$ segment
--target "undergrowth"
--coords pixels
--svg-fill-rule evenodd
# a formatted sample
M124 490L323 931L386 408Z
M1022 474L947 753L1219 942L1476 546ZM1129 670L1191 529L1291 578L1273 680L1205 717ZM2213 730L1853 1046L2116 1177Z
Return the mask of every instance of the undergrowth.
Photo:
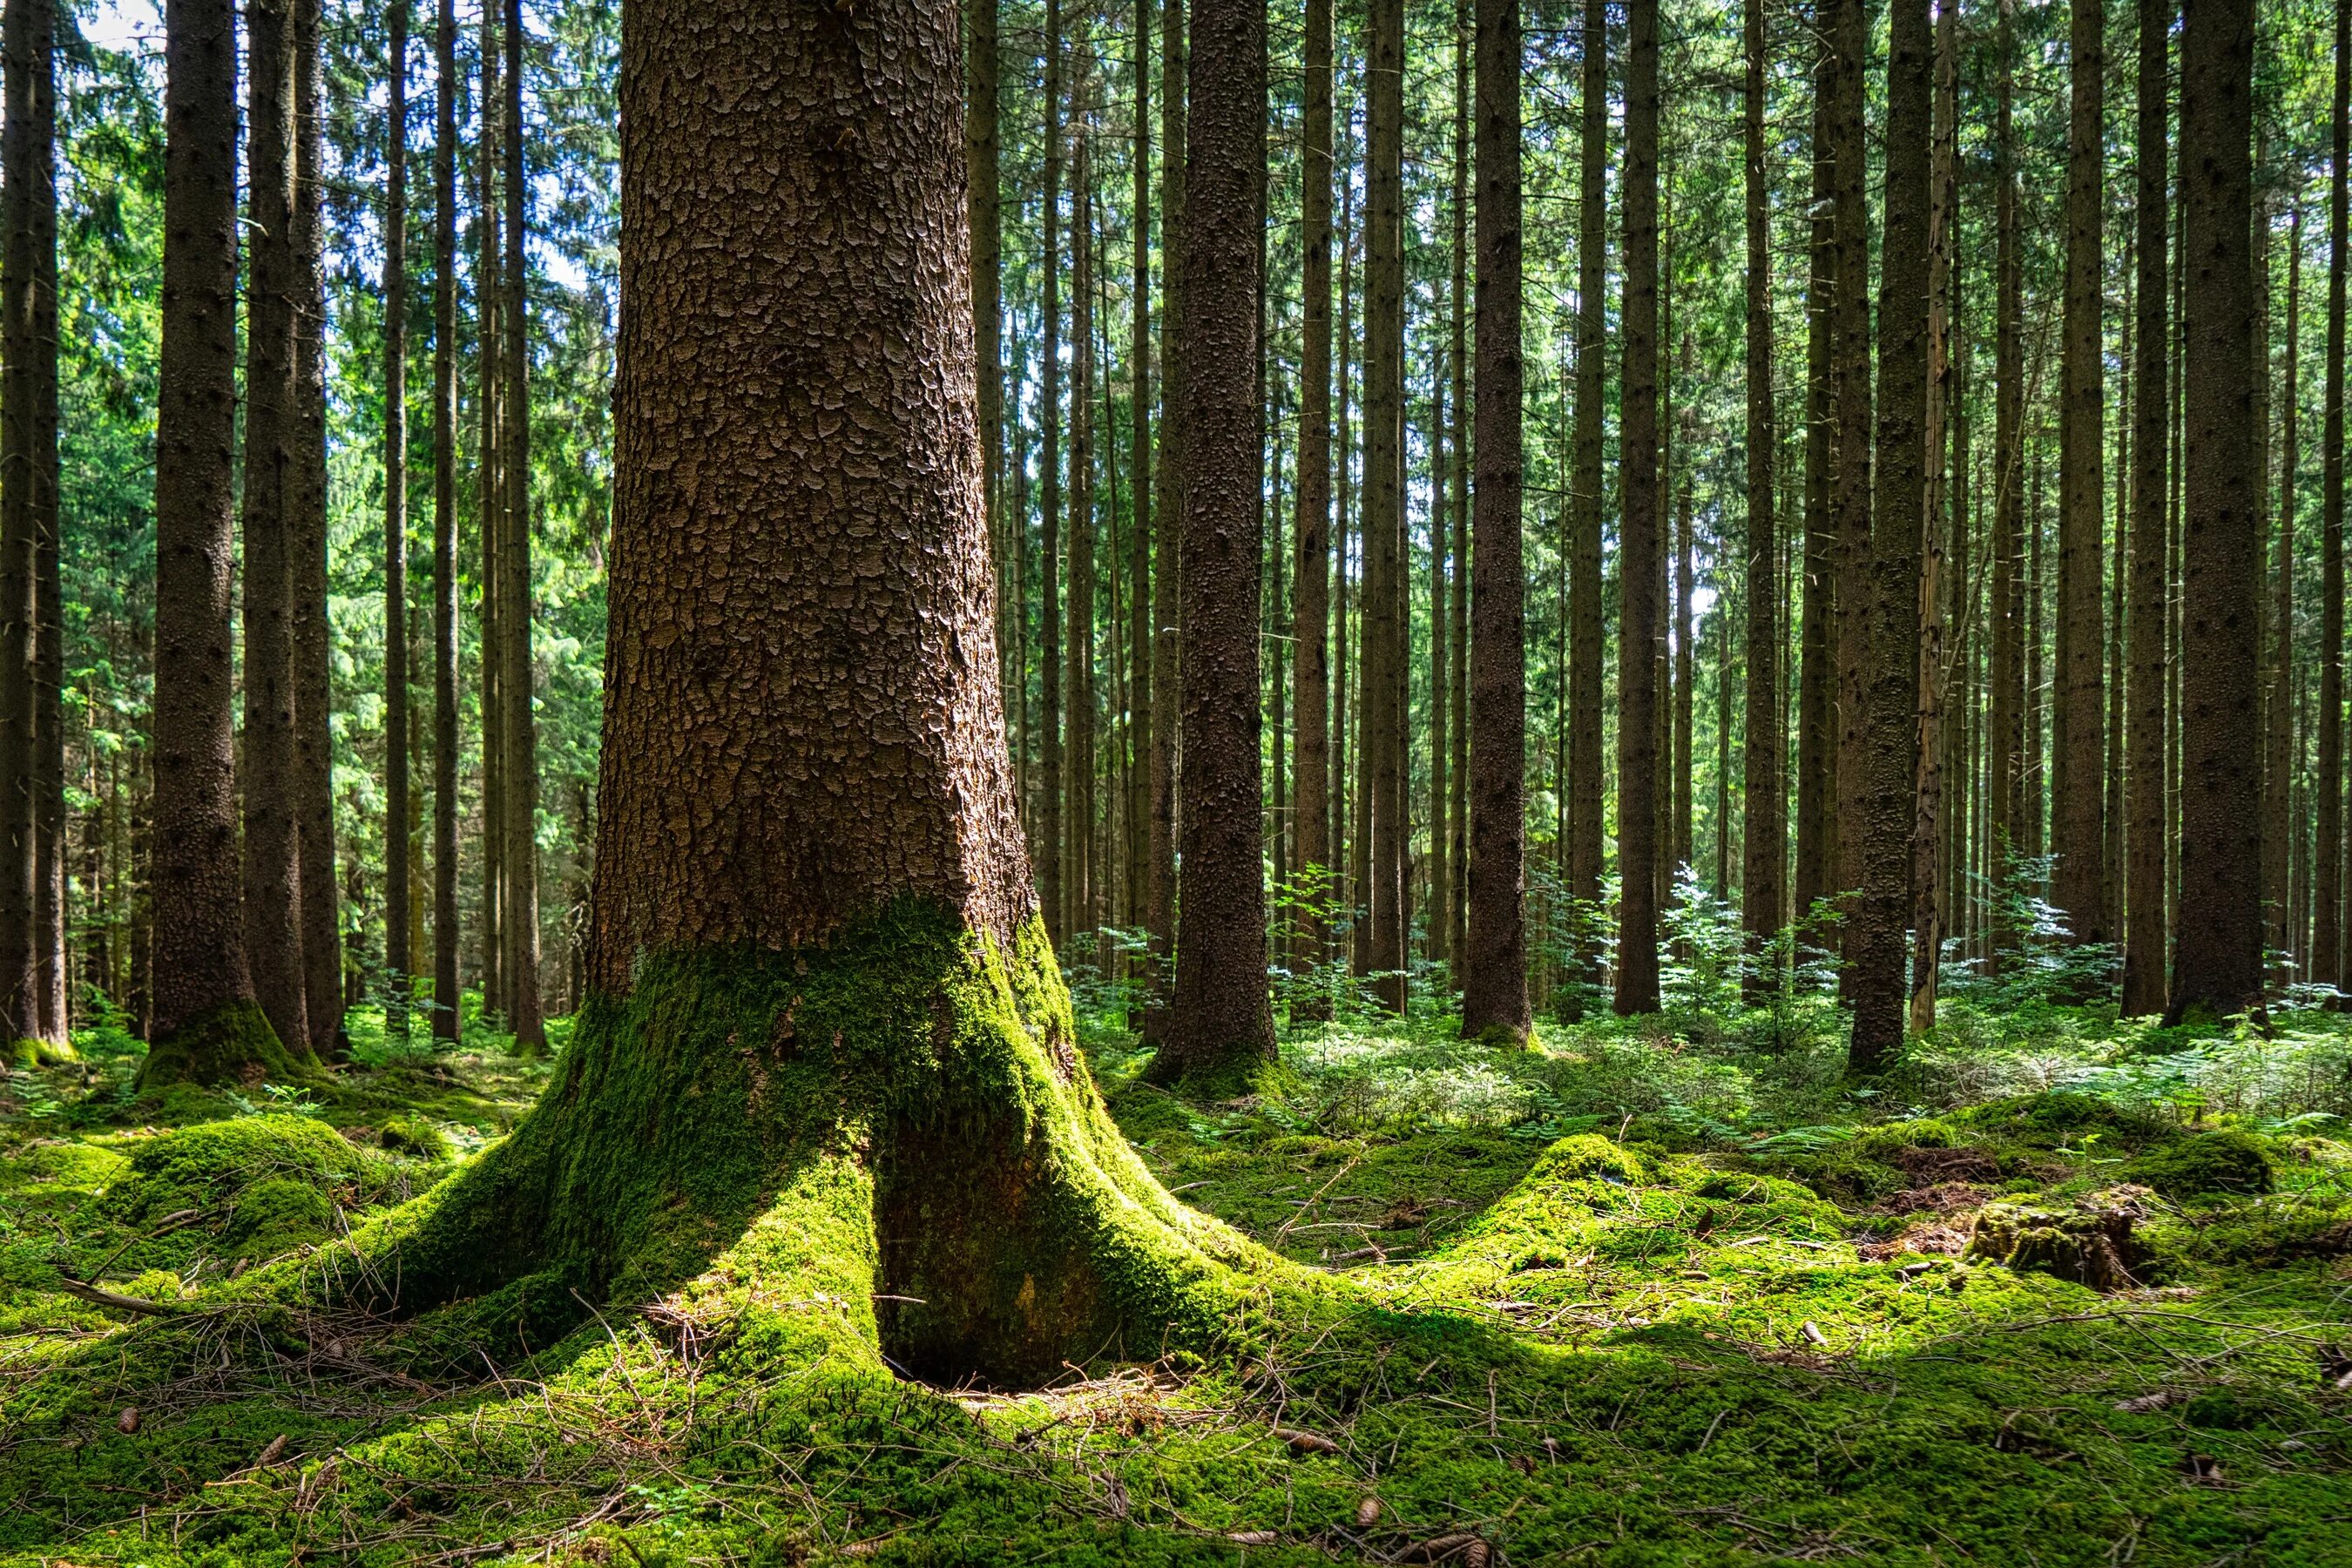
M1077 1029L1119 1127L1163 1185L1304 1268L1259 1277L1223 1352L1086 1365L1042 1390L931 1387L899 1377L879 1354L857 1278L778 1290L823 1195L786 1193L701 1275L663 1296L549 1314L561 1337L466 1355L464 1306L407 1324L287 1305L245 1287L427 1191L511 1127L551 1069L478 1044L460 1055L386 1042L373 1015L353 1027L357 1062L325 1088L138 1100L136 1041L90 1035L77 1064L11 1074L0 1111L0 1562L99 1563L2315 1563L2352 1561L2352 1036L2339 1013L2282 1011L2271 1027L2165 1032L2093 1006L1959 985L1894 1074L1864 1086L1844 1079L1838 1013L1808 986L1748 1010L1722 970L1687 963L1658 1018L1540 1023L1529 1050L1500 1052L1457 1040L1439 970L1417 973L1408 1016L1379 1017L1350 977L1327 972L1286 991L1283 1070L1249 1099L1201 1104L1147 1085L1129 961L1115 942L1103 973L1079 976ZM1971 1241L1988 1208L2062 1231L2075 1215L2132 1213L2128 1278L2104 1294ZM131 1310L73 1293L78 1283L145 1304Z

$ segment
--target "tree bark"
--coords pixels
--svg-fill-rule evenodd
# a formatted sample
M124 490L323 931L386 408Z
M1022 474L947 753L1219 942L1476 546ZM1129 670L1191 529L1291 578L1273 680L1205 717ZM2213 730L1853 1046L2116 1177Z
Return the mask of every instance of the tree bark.
M1360 968L1375 978L1374 992L1391 1011L1402 1013L1405 1004L1405 825L1402 597L1403 469L1404 204L1402 191L1404 26L1402 0L1371 0L1368 10L1366 233L1362 522L1364 544L1360 790L1369 797L1370 840L1365 856L1367 934Z
M410 811L408 586L407 583L406 260L407 52L411 0L390 0L387 9L387 114L383 281L383 295L384 637L385 838L384 847L384 1028L388 1037L404 1045L409 1037Z
M1467 149L1473 83L1468 39L1472 32L1471 0L1456 0L1454 198L1452 212L1449 342L1443 373L1451 391L1447 471L1433 474L1433 486L1450 485L1451 570L1447 605L1433 612L1447 615L1453 657L1444 701L1448 716L1447 800L1432 833L1444 835L1449 846L1446 951L1457 974L1468 942L1469 783L1470 729L1469 708L1470 590L1472 531L1469 478L1470 411L1468 337L1470 168Z
M1604 777L1602 752L1605 670L1602 582L1607 251L1608 42L1606 0L1585 0L1582 17L1575 425L1569 539L1570 763L1566 892L1577 919L1597 914L1602 894ZM1596 933L1577 940L1570 1012L1580 1012L1582 993L1599 984L1602 957Z
M244 911L247 955L257 993L277 1035L289 1051L310 1051L303 942L297 763L292 533L301 487L301 413L296 358L299 275L294 237L296 110L295 0L248 0L248 222L253 236L248 264L244 491Z
M1990 703L1987 770L1989 855L1992 879L2002 889L2010 885L2011 858L2023 853L2023 744L2025 694L2020 511L2023 453L2023 384L2021 265L2019 231L2017 150L2014 125L2014 0L2001 0L1996 40L1996 190L1995 417L1990 623ZM2016 937L1997 920L1990 937L1992 963L1998 968ZM1999 911L2005 902L1997 895L1992 907Z
M1874 805L1873 741L1869 710L1875 616L1872 526L1872 406L1867 152L1864 120L1870 22L1864 0L1843 0L1830 40L1838 60L1827 129L1833 152L1832 336L1834 465L1830 500L1838 549L1835 799L1839 853L1832 867L1833 891L1843 901L1841 995L1851 1004L1861 974L1852 951L1857 927L1866 917L1856 900L1864 889Z
M2104 867L2105 708L2103 641L2105 384L2103 322L2105 0L2073 0L2070 8L2070 112L2066 254L2063 337L2055 680L2053 704L2052 847L2056 860L2053 898L2076 942L2104 942L2107 937Z
M967 218L971 239L971 270L983 504L986 508L998 611L997 637L1005 685L1003 705L1009 716L1018 708L1019 659L1015 650L1026 629L1007 616L1017 596L1011 580L1013 531L1025 524L1018 513L1008 516L1003 504L1003 434L1002 165L999 0L966 0L964 13L966 88L963 132L967 174Z
M1192 16L1184 225L1181 232L1184 345L1180 379L1185 460L1181 578L1182 621L1182 856L1175 1005L1170 1037L1154 1067L1160 1078L1210 1083L1245 1076L1276 1057L1266 980L1260 808L1259 606L1261 461L1257 407L1259 236L1256 191L1266 125L1265 12L1249 0L1200 0Z
M434 626L434 942L433 1038L455 1043L460 1037L459 919L457 904L457 783L459 736L457 706L456 537L457 325L457 248L456 103L458 89L454 0L439 0L436 31L436 79L435 174L434 522L433 567Z
M1836 151L1831 115L1839 63L1833 42L1841 0L1815 0L1812 32L1816 49L1811 123L1811 216L1808 249L1802 622L1800 629L1797 818L1792 918L1810 923L1821 901L1832 894L1838 853L1835 795L1836 763L1837 527L1832 506L1836 427L1832 346L1835 243Z
M1956 3L1941 0L1935 8L1933 115L1927 247L1923 510L1917 577L1916 775L1910 869L1912 951L1907 1028L1923 1035L1935 1025L1948 892L1944 878L1947 694L1946 540L1948 536L1947 422L1952 390L1949 350L1950 238L1957 201L1957 117Z
M2190 0L2181 47L2182 248L2185 259L2182 717L2180 869L2182 909L2196 911L2179 926L2168 1021L2202 1015L2221 1019L2260 1003L2262 984L2258 621L2262 489L2253 465L2251 267L2250 263L2252 0Z
M1185 206L1184 152L1188 149L1185 0L1162 0L1160 7L1160 71L1162 312L1160 343L1163 405L1158 450L1151 689L1154 702L1150 781L1149 927L1160 962L1154 967L1154 997L1144 1016L1144 1037L1154 1044L1164 1040L1176 921L1175 858L1179 834L1180 588L1184 480L1184 406L1181 389L1183 336L1183 279L1180 258Z
M475 168L477 439L476 460L478 573L479 608L478 672L480 744L480 867L482 877L479 966L485 1010L501 1021L509 1015L506 963L509 883L506 872L505 725L509 708L505 696L505 595L509 580L499 559L505 546L502 382L506 363L501 319L508 304L503 280L502 206L499 197L500 123L504 111L498 27L503 8L493 0L480 6L478 55L481 80Z
M2322 581L2315 773L2313 914L2310 978L2317 984L2340 985L2346 977L2343 958L2344 639L2345 388L2347 243L2347 164L2352 159L2352 5L2340 0L2335 8L2335 69L2331 115L2330 242L2322 441Z
M505 305L500 316L505 362L501 390L505 428L499 455L505 468L499 514L506 534L499 563L505 578L499 689L507 710L502 726L503 858L507 880L502 967L507 980L509 1025L519 1049L527 1054L545 1049L539 974L541 949L538 893L536 728L533 707L530 428L529 379L527 230L529 182L522 104L525 56L520 0L506 0L504 91Z
M1070 158L1073 206L1070 230L1072 258L1071 383L1067 532L1067 569L1065 698L1067 711L1064 761L1062 881L1066 946L1076 952L1076 934L1099 930L1095 856L1097 770L1095 607L1096 544L1093 355L1094 317L1091 71L1081 63L1072 91L1071 118L1076 143ZM1091 41L1082 32L1076 51L1083 62L1090 54Z
M1150 298L1151 102L1150 89L1151 0L1137 0L1130 66L1134 95L1129 362L1130 447L1129 455L1130 507L1128 653L1130 690L1127 703L1131 742L1124 802L1126 836L1124 876L1129 927L1145 927L1148 918L1150 869L1150 759L1155 744L1151 648L1151 412L1153 391Z
M324 335L325 300L321 244L323 128L320 0L295 0L295 164L293 224L295 361L295 452L288 527L294 679L293 781L301 885L301 935L306 1014L313 1050L331 1059L348 1054L342 1027L343 960L333 814L331 663L331 627L329 621Z
M2288 919L2289 854L2296 825L2290 802L2294 767L2293 696L2296 678L2294 589L2296 512L2299 498L2300 309L2303 254L2303 206L2298 200L2292 210L2284 361L2286 381L2283 409L2278 539L2273 573L2273 610L2269 629L2273 652L2264 703L2264 773L2263 866L2266 950L2283 956L2291 952L2293 943ZM2282 984L2294 979L2291 957L2273 963L2273 974ZM2340 583L2341 566L2339 534L2336 567Z
M1296 551L1293 660L1297 709L1293 766L1297 856L1308 900L1302 934L1309 964L1324 963L1330 937L1319 911L1332 890L1329 590L1332 444L1331 440L1333 103L1334 85L1333 0L1307 0L1303 126L1301 394L1295 536Z
M1042 742L1037 777L1043 804L1035 811L1038 875L1047 934L1058 945L1066 943L1070 931L1064 847L1064 686L1062 607L1060 598L1063 511L1061 421L1062 368L1060 277L1062 237L1063 43L1060 0L1047 0L1044 96L1045 189L1041 258L1044 275L1041 486L1042 521L1040 654Z
M1785 925L1786 802L1782 773L1785 747L1779 689L1782 632L1778 616L1777 431L1775 419L1769 172L1767 157L1766 22L1763 0L1745 0L1743 10L1743 127L1746 262L1746 528L1744 577L1746 599L1742 922L1752 961L1743 987L1750 1005L1762 1005L1775 987L1776 977L1761 960L1764 948Z
M1659 586L1662 571L1658 396L1657 122L1659 110L1657 0L1628 0L1628 61L1624 86L1625 153L1621 190L1624 208L1621 465L1618 822L1620 912L1614 1008L1621 1016L1651 1013L1659 1009L1658 905L1658 655L1661 639Z
M1530 1027L1525 918L1525 584L1522 555L1521 153L1520 78L1523 65L1517 0L1476 0L1476 311L1472 563L1470 855L1467 950L1463 955L1464 1036L1523 1046Z
M12 0L0 14L0 53L5 53L5 131L0 131L0 465L10 480L0 492L0 1060L32 1064L51 1037L44 1016L50 965L43 911L49 856L44 839L47 732L58 721L54 693L43 690L45 630L38 585L44 550L53 550L57 524L55 174L52 45L55 15L48 0Z

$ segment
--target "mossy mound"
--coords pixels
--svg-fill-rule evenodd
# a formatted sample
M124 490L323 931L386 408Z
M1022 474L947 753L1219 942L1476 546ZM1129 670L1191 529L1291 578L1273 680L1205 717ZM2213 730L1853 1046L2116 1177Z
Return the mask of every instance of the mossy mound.
M1900 1164L1899 1155L1911 1149L1949 1149L1958 1146L1961 1140L1948 1121L1938 1119L1917 1119L1884 1123L1862 1132L1848 1145L1854 1156L1889 1165Z
M2278 1164L2265 1139L2232 1128L2182 1138L2144 1152L2128 1167L2131 1179L2176 1200L2214 1194L2256 1194L2272 1192L2277 1184Z
M197 1016L166 1037L152 1043L137 1078L137 1089L142 1100L177 1086L258 1085L262 1083L314 1084L325 1082L325 1076L307 1045L290 1050L279 1039L257 1003L229 1004Z
M376 1131L376 1145L385 1150L430 1161L442 1161L451 1157L454 1151L447 1135L427 1120L411 1117L395 1117L386 1120Z
M2079 1146L2088 1135L2095 1134L2109 1150L2139 1150L2168 1142L2181 1135L2180 1129L2161 1118L2088 1095L2062 1091L2050 1091L1996 1101L1964 1110L1948 1119L1951 1126L1978 1138L1990 1138L2043 1150Z

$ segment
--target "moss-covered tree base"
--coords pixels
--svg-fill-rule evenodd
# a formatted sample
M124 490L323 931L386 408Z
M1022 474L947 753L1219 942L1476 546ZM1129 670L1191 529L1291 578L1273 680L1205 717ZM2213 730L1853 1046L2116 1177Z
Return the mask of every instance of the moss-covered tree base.
M331 1295L409 1313L465 1298L541 1335L558 1326L567 1300L642 1304L724 1262L767 1297L824 1303L900 1371L937 1381L1034 1384L1075 1362L1155 1354L1167 1343L1214 1341L1229 1320L1236 1266L1271 1261L1235 1233L1181 1206L1150 1178L1119 1134L1077 1058L1066 997L1041 927L1033 921L1006 953L940 908L904 902L817 950L783 953L698 950L647 956L627 997L590 1000L553 1085L512 1136L438 1193L306 1269Z
M181 1084L202 1086L317 1082L323 1076L307 1047L290 1052L280 1041L257 1003L233 1003L198 1015L152 1045L136 1083L142 1097Z
M68 1065L80 1059L79 1053L70 1041L28 1037L9 1041L5 1055L10 1066L18 1068Z

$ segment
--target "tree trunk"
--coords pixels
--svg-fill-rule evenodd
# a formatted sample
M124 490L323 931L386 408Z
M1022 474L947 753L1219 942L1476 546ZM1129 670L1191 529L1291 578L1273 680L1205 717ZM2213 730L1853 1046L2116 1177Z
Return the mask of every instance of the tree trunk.
M1607 252L1608 45L1606 0L1585 0L1582 17L1575 426L1569 543L1570 764L1565 894L1571 902L1571 930L1577 931L1568 1011L1580 1015L1581 996L1600 983L1603 957L1597 930L1587 932L1574 923L1597 918L1602 892L1604 779L1602 751L1605 664L1602 581Z
M1293 655L1297 709L1294 773L1297 859L1305 881L1304 962L1317 965L1328 957L1328 932L1319 912L1332 889L1329 595L1330 525L1332 493L1331 389L1332 365L1333 0L1308 0L1306 16L1303 183L1301 396L1295 533L1296 554Z
M1995 420L1990 583L1990 707L1987 768L1989 853L1992 879L2004 892L2010 884L2011 858L2022 853L2023 740L2025 696L2020 513L2023 448L2023 391L2021 265L2019 241L2017 152L2013 121L2014 0L2001 0L1996 43L1996 191ZM1998 919L1990 937L1996 967L2016 939ZM1992 907L1999 912L2005 901L1997 894Z
M2312 956L2309 977L2317 984L2340 985L2345 978L2341 914L2343 907L2344 685L2343 668L2345 577L2343 542L2345 502L2345 384L2347 237L2347 163L2352 161L2352 4L2338 0L2335 18L2335 68L2331 119L2330 244L2322 443L2322 584L2315 773Z
M1767 158L1766 23L1763 0L1746 0L1743 11L1743 103L1746 266L1746 526L1744 586L1746 597L1742 922L1752 961L1744 986L1750 1005L1762 1005L1774 988L1776 977L1761 960L1763 949L1785 925L1786 805L1782 773L1785 745L1779 693L1782 631L1778 616L1778 542L1774 488L1777 482L1769 172Z
M1432 831L1444 836L1449 848L1447 868L1452 882L1444 900L1449 922L1444 943L1458 984L1468 940L1469 784L1469 611L1472 531L1468 451L1470 435L1467 330L1469 309L1470 115L1474 87L1472 68L1472 0L1456 0L1454 21L1456 34L1454 195L1451 216L1451 285L1448 300L1449 342L1443 374L1451 390L1448 469L1433 475L1433 486L1450 485L1451 565L1448 604L1439 612L1447 616L1453 656L1444 702L1449 719L1446 805Z
M1405 658L1402 612L1403 458L1404 213L1402 186L1404 28L1402 0L1370 0L1368 15L1364 446L1362 518L1365 562L1361 626L1362 735L1359 788L1369 797L1370 840L1365 857L1367 935L1361 963L1384 1005L1403 1011L1406 917L1402 872L1405 860L1402 686Z
M1175 1005L1169 1039L1153 1067L1160 1079L1210 1084L1244 1077L1276 1056L1265 975L1265 914L1262 868L1259 692L1260 431L1255 398L1259 344L1256 309L1260 231L1255 194L1266 126L1265 13L1247 0L1202 0L1195 9L1190 69L1185 215L1180 245L1185 335L1180 383L1185 447L1181 590L1182 619L1182 856Z
M165 246L155 495L157 538L153 828L149 843L152 944L134 942L134 953L148 952L146 1022L151 1048L140 1076L142 1089L182 1081L245 1081L294 1074L299 1037L289 1054L257 1003L247 968L241 916L232 706L234 699L231 581L234 496L232 459L236 415L237 132L236 17L231 0L171 0L165 16L166 89Z
M1095 845L1097 759L1095 626L1096 535L1093 355L1094 306L1091 72L1082 64L1072 94L1076 145L1071 157L1073 209L1070 231L1072 257L1071 390L1067 535L1068 567L1065 698L1066 703L1064 876L1065 915L1074 944L1078 932L1095 932L1100 925ZM1091 50L1091 40L1082 37L1078 50L1083 60Z
M526 241L528 176L522 112L524 43L520 0L506 0L504 89L505 305L500 317L506 362L501 388L505 426L500 452L505 472L499 515L506 532L499 563L505 579L499 687L506 709L502 728L503 859L507 882L502 963L507 984L509 1025L519 1050L530 1055L545 1048L539 976L541 956L536 827L538 803L532 658L531 488Z
M1163 0L1160 6L1162 321L1160 343L1163 405L1158 452L1151 688L1153 701L1150 793L1149 925L1157 956L1154 1003L1145 1012L1143 1037L1152 1044L1164 1041L1176 921L1175 858L1179 831L1180 587L1184 483L1184 409L1181 388L1183 335L1183 279L1179 255L1183 235L1185 150L1189 148L1186 106L1186 0Z
M1005 616L1015 596L1010 578L1013 531L1024 524L1017 513L1008 517L1003 505L1003 260L1000 100L1000 0L966 0L963 15L966 81L963 142L967 169L966 207L971 243L971 288L973 306L978 428L997 615L1000 663L1006 683L1003 705L1009 716L1017 707L1020 661L1013 649L1026 630Z
M40 1054L44 983L39 910L44 858L41 845L39 759L44 750L39 678L41 627L37 581L43 537L56 527L54 417L44 453L43 388L54 403L55 331L40 336L41 315L55 310L53 97L50 40L55 20L47 0L11 0L0 16L5 62L5 131L0 131L0 285L5 289L0 325L0 461L12 479L0 498L0 1058L30 1065Z
M1028 877L1002 735L976 422L955 69L956 6L942 0L898 0L788 22L744 5L633 0L622 68L624 297L634 301L619 350L611 640L587 1006L555 1086L513 1136L468 1169L398 1246L400 1266L347 1278L352 1295L379 1296L394 1277L405 1309L524 1278L553 1299L636 1300L690 1278L737 1239L732 1266L803 1301L816 1286L846 1307L838 1320L777 1319L778 1342L934 1380L1035 1384L1079 1356L1122 1356L1213 1329L1214 1257L1241 1254L1232 1233L1182 1211L1134 1163L1084 1073Z
M2053 900L2077 942L2104 942L2107 934L2104 896L2104 661L2101 631L2104 569L2104 407L2103 269L2105 8L2103 0L2073 0L2070 8L2070 113L2067 218L2062 368L2056 636L2053 721L2052 848L2056 860Z
M1043 732L1037 779L1043 804L1035 812L1039 881L1046 932L1057 945L1066 943L1070 931L1065 843L1064 680L1060 589L1063 517L1061 425L1062 370L1060 276L1062 238L1063 47L1060 0L1047 0L1044 96L1045 189L1041 256L1043 267L1042 510L1041 699Z
M1697 375L1695 337L1686 330L1681 339L1681 384L1691 390L1675 414L1678 457L1671 471L1674 479L1672 792L1668 813L1669 846L1663 898L1670 902L1682 868L1694 863L1693 755L1696 654L1693 635L1693 598L1696 588L1693 509L1693 477L1696 439L1696 391Z
M1838 852L1831 871L1845 916L1840 940L1846 960L1840 973L1842 998L1853 1002L1860 974L1852 949L1864 913L1855 900L1864 885L1874 795L1869 705L1875 616L1872 529L1872 402L1867 160L1864 112L1870 50L1868 5L1862 0L1843 0L1830 41L1839 59L1827 125L1834 159L1832 315L1832 369L1835 458L1830 500L1838 549L1835 806L1839 825Z
M256 991L278 1037L290 1053L310 1054L297 803L295 660L291 535L301 488L300 414L295 314L299 279L291 226L295 202L295 0L248 0L248 221L253 237L248 266L243 533L244 537L244 910L247 955Z
M457 784L459 739L457 668L456 496L457 355L456 100L458 92L454 0L439 0L436 34L436 65L435 180L434 518L433 574L435 660L434 740L434 963L433 1038L455 1043L460 1035L459 921L457 903Z
M1614 1008L1621 1016L1656 1012L1659 1006L1658 905L1658 653L1661 638L1659 585L1662 573L1658 395L1657 121L1659 110L1657 0L1629 0L1622 198L1624 207L1621 464L1618 828L1621 893Z
M1152 0L1137 0L1130 66L1134 95L1129 362L1130 447L1129 456L1130 506L1128 655L1130 688L1127 703L1131 743L1125 795L1127 925L1142 928L1147 924L1150 852L1150 758L1154 749L1150 555L1153 521L1150 490L1152 372L1150 303L1150 42Z
M1430 826L1430 871L1425 919L1426 955L1433 963L1453 963L1454 957L1445 943L1452 921L1445 904L1452 879L1449 842L1446 834L1447 770L1451 748L1446 699L1452 684L1449 668L1454 658L1446 615L1450 519L1445 475L1448 464L1445 357L1442 342L1431 354L1429 418L1425 445L1431 459L1429 497L1431 649L1428 694L1430 739L1427 820ZM1456 967L1452 973L1458 985L1461 973Z
M2274 607L2269 630L2274 652L2264 700L2264 773L2263 867L2266 950L2284 955L2292 951L2287 895L2290 847L2296 823L2290 805L2294 771L2293 694L2296 677L2294 620L2295 521L2299 496L2300 308L2303 252L2303 208L2299 200L2293 208L2288 275L2285 365L2277 547L2273 574ZM2282 984L2294 979L2291 959L2273 963L2273 975ZM2336 565L2341 581L2340 534Z
M2253 465L2251 267L2250 263L2252 0L2198 0L2187 9L2181 52L2182 246L2187 273L2184 359L2181 901L2195 915L2179 925L2168 1021L2202 1015L2221 1019L2259 1003L2262 986L2258 620L2262 489Z
M301 939L307 1019L313 1050L331 1059L348 1054L342 1026L343 941L338 911L340 874L334 849L330 623L329 619L322 219L323 122L320 0L295 0L294 17L296 105L293 237L296 413L288 527L294 693L293 776L301 889Z
M1476 299L1472 568L1470 856L1467 945L1463 960L1465 1036L1513 1046L1525 1044L1530 1026L1525 920L1525 584L1522 555L1521 138L1520 78L1523 66L1517 0L1478 0L1475 7L1476 104Z
M1950 237L1957 200L1957 118L1956 4L1940 0L1935 9L1933 121L1928 196L1923 504L1916 601L1918 632L1916 653L1916 768L1910 873L1912 950L1907 1028L1923 1035L1934 1027L1949 890L1943 878L1947 703L1946 542L1948 535L1947 419L1951 402L1949 336Z
M480 737L481 985L486 1011L503 1021L509 1014L506 971L508 900L504 730L509 707L505 696L505 595L509 580L499 559L505 545L502 389L506 359L500 321L508 301L503 281L502 210L499 196L500 121L504 111L498 26L503 9L494 0L480 6L478 60L482 79L475 172L477 198L475 214L478 440L476 461L479 606L478 675Z
M1890 8L1885 143L1885 194L1878 323L1880 355L1875 426L1864 728L1868 780L1863 817L1860 896L1845 948L1854 1008L1847 1068L1855 1075L1881 1072L1900 1056L1906 1025L1905 973L1918 792L1921 537L1927 510L1932 369L1933 226L1934 43L1928 0L1895 0Z
M1803 556L1804 597L1799 645L1797 826L1792 915L1798 922L1811 922L1820 901L1832 894L1838 852L1835 803L1837 594L1837 525L1831 505L1836 447L1834 379L1832 360L1834 298L1836 150L1830 120L1839 63L1832 38L1840 0L1815 0L1813 33L1816 54L1811 125L1811 216L1808 252Z
M388 1038L404 1045L409 1039L410 811L408 669L406 342L406 222L407 54L410 0L392 0L387 8L387 115L383 277L384 335L384 722L385 751L384 936L384 1028Z

